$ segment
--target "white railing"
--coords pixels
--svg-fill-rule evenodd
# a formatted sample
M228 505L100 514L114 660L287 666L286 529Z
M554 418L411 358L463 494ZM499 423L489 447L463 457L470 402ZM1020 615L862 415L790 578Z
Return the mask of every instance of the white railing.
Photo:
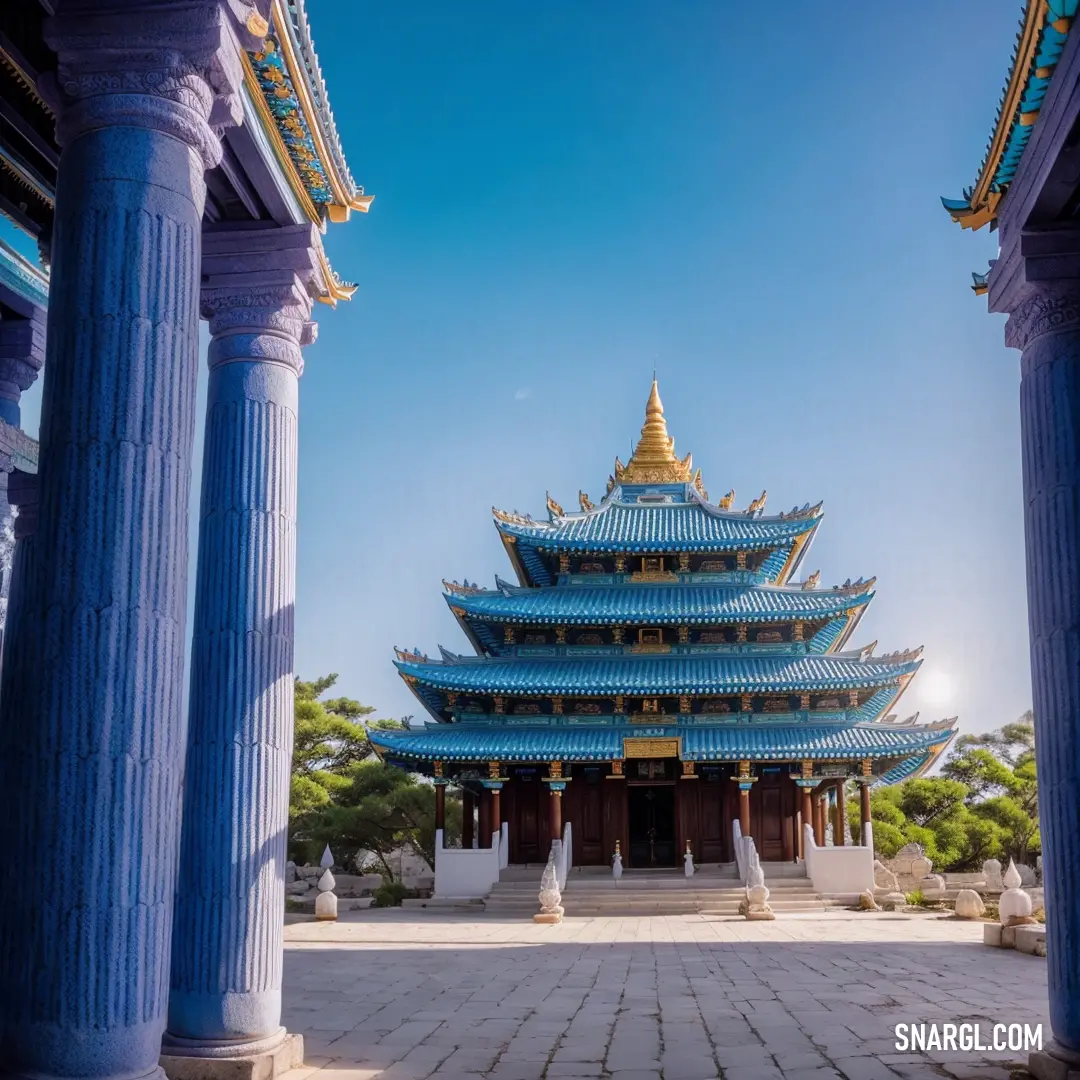
M572 868L572 833L571 826L568 821L564 826L562 838L552 840L552 853L555 859L556 872L560 891L565 887L568 873Z
M818 846L815 840L813 827L809 824L803 826L804 856L807 876L817 892L829 895L856 895L874 887L873 863L874 859L872 841L869 845L855 846Z
M453 899L477 899L486 897L499 878L500 869L507 865L506 825L501 831L491 833L491 848L445 848L443 830L436 830L435 845L435 897Z
M740 882L745 885L750 869L759 862L756 846L751 836L742 834L740 822L736 818L733 822L733 837L735 858Z

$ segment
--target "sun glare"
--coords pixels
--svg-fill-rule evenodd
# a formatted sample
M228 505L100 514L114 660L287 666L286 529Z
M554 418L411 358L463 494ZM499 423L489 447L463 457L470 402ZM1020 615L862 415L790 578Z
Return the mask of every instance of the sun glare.
M955 683L953 678L946 673L939 671L930 671L924 673L916 685L924 701L931 705L945 705L953 699L955 691Z

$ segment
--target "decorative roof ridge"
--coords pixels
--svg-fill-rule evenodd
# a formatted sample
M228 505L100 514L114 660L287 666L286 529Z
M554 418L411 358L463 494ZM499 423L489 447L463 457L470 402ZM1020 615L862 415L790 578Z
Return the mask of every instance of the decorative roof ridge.
M323 77L310 31L305 8L304 0L286 0L291 26L295 33L300 55L307 73L309 85L326 141L346 197L354 200L363 194L363 188L356 184L346 161L331 107L326 83ZM353 205L352 209L368 209Z
M975 183L963 191L963 199L940 199L956 224L975 230L996 221L999 205L1012 180L1032 131L1077 12L1078 0L1027 0L1013 50L1006 84L999 101L993 128Z
M812 506L806 502L801 508L797 506L793 507L791 511L785 512L779 512L778 519L783 520L787 520L816 517L820 517L823 504L823 500L820 500Z
M917 710L915 713L901 721L897 714L889 714L873 722L879 724L895 724L901 726L914 726L917 722L921 713Z
M444 587L444 594L452 596L464 596L475 595L491 591L484 588L474 583L470 583L466 580L460 584L456 580L452 582L442 579L442 583Z
M812 507L808 506L797 512L768 515L761 513L767 493L754 500L746 509L734 510L710 502L695 490L690 489L687 501L679 503L646 503L624 502L612 496L625 485L617 484L600 502L581 512L568 512L547 492L546 497L547 520L534 518L531 514L505 510L492 506L491 511L497 526L501 524L537 529L556 529L561 524L594 519L615 508L622 510L647 512L661 509L696 508L717 519L733 522L745 521L748 517L763 524L774 524L807 521L808 529L816 526L822 518L821 502Z
M326 88L317 64L301 0L272 0L269 23L261 50L244 53L245 79L263 125L275 146L276 155L306 215L318 225L346 220L352 210L367 211L373 199L355 184L345 164L334 120L329 110ZM339 299L347 299L355 287L335 279Z
M601 658L606 662L641 664L657 663L661 664L721 660L752 665L758 662L780 659L788 661L819 660L824 658L864 664L897 667L912 663L917 659L916 650L910 650L909 654L892 654L882 657L863 657L864 650L847 650L824 654L809 654L799 651L791 651L760 653L750 652L733 654L721 651L700 649L691 652L651 653L625 649L620 653L612 653ZM555 655L459 654L439 645L440 660L395 649L401 664L424 664L435 667L448 666L523 666L563 663L586 666L598 660L594 653L577 654L571 647L565 652ZM907 655L906 661L896 657Z
M895 715L872 721L861 720L856 722L855 726L878 728L887 727L891 730L940 731L952 730L958 723L958 716L920 723L917 721L920 715L918 712L901 721L897 719Z
M843 585L837 585L830 587L818 587L814 585L808 585L808 581L779 583L774 581L767 582L753 583L747 586L763 591L796 594L803 592L809 592L819 595L828 595L833 593L842 592L850 593L855 596L870 594L877 579L873 577L866 579L860 578L852 583L850 579ZM816 571L810 578L816 578L820 571Z
M403 650L394 645L394 650L397 660L404 663L431 663L430 659L426 654L422 654L416 646L411 650Z
M496 586L496 591L500 592L504 595L508 595L516 592L525 591L529 591L529 587L520 585L506 580L497 574L495 578Z
M550 523L536 520L530 515L522 515L517 510L511 511L504 511L492 506L492 513L497 522L516 525L545 528L550 527Z
M856 593L872 589L876 582L877 578L875 576L865 580L861 577L856 581L853 582L849 577L843 584L831 586L831 589L819 591L847 592ZM821 571L817 571L810 577L816 580ZM804 582L802 587L807 587Z
M930 721L921 724L917 723L921 713L917 712L901 721L893 714L876 721L859 721L858 723L864 726L880 727L886 725L891 729L906 729L922 731L951 731L956 729L959 720L958 716Z
M877 580L876 575L866 580L861 577L853 582L849 577L842 585L835 585L830 588L819 588L820 576L820 570L816 570L803 581L790 586L791 588L818 592L845 592L855 594L861 594L871 591Z
M735 494L734 488L717 503L712 503L700 492L691 488L688 493L688 502L697 505L714 516L729 519L736 519L757 514L756 520L767 521L786 521L816 518L820 519L823 500L812 506L807 502L802 508L796 506L790 511L766 516L763 512L767 499L767 490L763 490L762 494L744 509L731 509Z
M882 663L899 666L919 659L924 650L924 646L919 646L914 648L905 650L899 650L888 654L884 654L873 658L873 662L878 663Z
M730 590L796 596L808 592L820 597L830 597L837 593L846 593L856 600L871 595L875 578L857 581L846 586L807 589L804 583L779 583L775 581L712 580L618 581L606 580L610 575L599 575L602 580L592 580L592 575L577 575L583 579L564 584L553 582L545 585L525 586L496 577L496 588L488 588L473 584L442 581L447 595L463 597L476 596L480 597L538 595L559 591L566 594L589 589L614 591L648 588L672 588L684 591Z

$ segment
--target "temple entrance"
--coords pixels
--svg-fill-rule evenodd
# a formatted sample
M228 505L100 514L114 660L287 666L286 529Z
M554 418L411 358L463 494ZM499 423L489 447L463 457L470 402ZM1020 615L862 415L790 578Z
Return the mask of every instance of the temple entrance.
M675 866L677 857L675 799L675 782L652 784L633 783L628 786L629 866L633 868L668 867Z
M796 852L795 817L797 806L797 790L786 768L762 767L750 794L750 811L751 833L762 861L793 861Z

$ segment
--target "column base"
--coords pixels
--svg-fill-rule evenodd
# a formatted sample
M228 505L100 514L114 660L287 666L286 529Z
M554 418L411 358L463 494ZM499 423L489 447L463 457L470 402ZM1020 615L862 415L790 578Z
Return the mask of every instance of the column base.
M1031 1052L1028 1061L1028 1069L1034 1080L1080 1080L1080 1055L1061 1046L1052 1040L1045 1050Z
M16 1071L2 1074L6 1080L73 1080L73 1078L51 1073ZM148 1072L135 1076L129 1073L120 1074L122 1080L166 1080L166 1074L158 1064ZM87 1076L86 1080L93 1080Z
M278 1033L263 1039L243 1043L191 1040L168 1036L163 1043L160 1065L167 1080L271 1080L303 1064L304 1051L302 1035L287 1033L283 1027Z

